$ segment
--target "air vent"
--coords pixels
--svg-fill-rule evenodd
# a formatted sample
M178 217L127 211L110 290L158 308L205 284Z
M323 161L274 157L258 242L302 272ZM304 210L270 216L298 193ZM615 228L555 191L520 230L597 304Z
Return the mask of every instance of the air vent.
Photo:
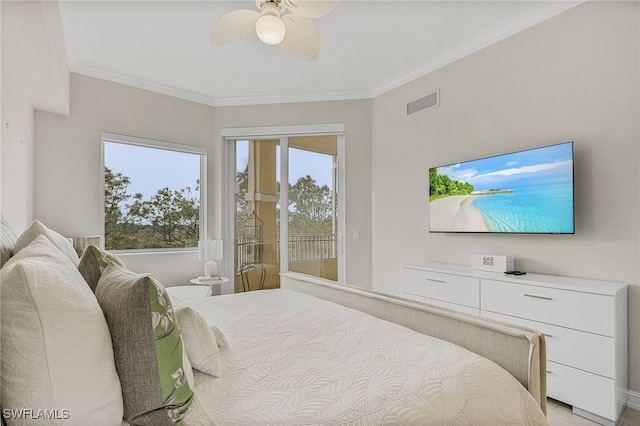
M407 115L410 115L414 113L428 109L439 107L439 90L437 90L423 97L408 103L407 106Z

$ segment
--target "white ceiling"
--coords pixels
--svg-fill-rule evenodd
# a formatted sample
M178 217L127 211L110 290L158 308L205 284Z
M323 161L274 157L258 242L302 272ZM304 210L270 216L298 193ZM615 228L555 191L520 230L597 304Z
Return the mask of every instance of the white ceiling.
M207 1L60 1L60 7L71 71L216 106L265 103L372 98L572 7L580 1L399 1L343 0L331 13L315 20L320 30L320 59L316 62L307 62L288 56L275 46L264 45L256 38L215 46L209 43L210 30L217 18L234 9L255 9L255 1L227 1L211 0Z

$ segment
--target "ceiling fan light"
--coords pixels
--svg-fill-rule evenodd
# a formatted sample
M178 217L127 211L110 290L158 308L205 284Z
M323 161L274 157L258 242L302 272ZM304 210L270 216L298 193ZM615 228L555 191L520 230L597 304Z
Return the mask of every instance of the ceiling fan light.
M256 23L256 32L261 41L267 44L276 45L282 42L286 34L286 27L283 21L277 16L270 14L265 14L259 18Z

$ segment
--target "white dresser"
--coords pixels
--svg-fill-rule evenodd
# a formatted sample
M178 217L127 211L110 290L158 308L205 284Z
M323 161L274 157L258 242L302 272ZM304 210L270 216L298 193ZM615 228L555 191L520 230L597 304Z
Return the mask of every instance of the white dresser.
M623 411L627 397L627 285L622 283L536 274L529 274L517 276L474 270L463 266L433 263L416 265L401 265L401 296L460 311L530 327L545 333L547 345L547 392L548 396L573 406L573 412L605 425L614 425Z

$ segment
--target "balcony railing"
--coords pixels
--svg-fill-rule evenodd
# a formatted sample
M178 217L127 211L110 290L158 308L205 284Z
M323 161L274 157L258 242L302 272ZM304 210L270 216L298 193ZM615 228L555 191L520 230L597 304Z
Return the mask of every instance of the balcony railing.
M327 235L297 235L289 236L288 242L289 262L323 261L337 258L337 234L329 234ZM246 264L259 263L263 263L264 248L265 244L256 244L252 237L236 237L237 257L237 261L239 266ZM275 243L276 262L280 263L280 242L278 237Z

